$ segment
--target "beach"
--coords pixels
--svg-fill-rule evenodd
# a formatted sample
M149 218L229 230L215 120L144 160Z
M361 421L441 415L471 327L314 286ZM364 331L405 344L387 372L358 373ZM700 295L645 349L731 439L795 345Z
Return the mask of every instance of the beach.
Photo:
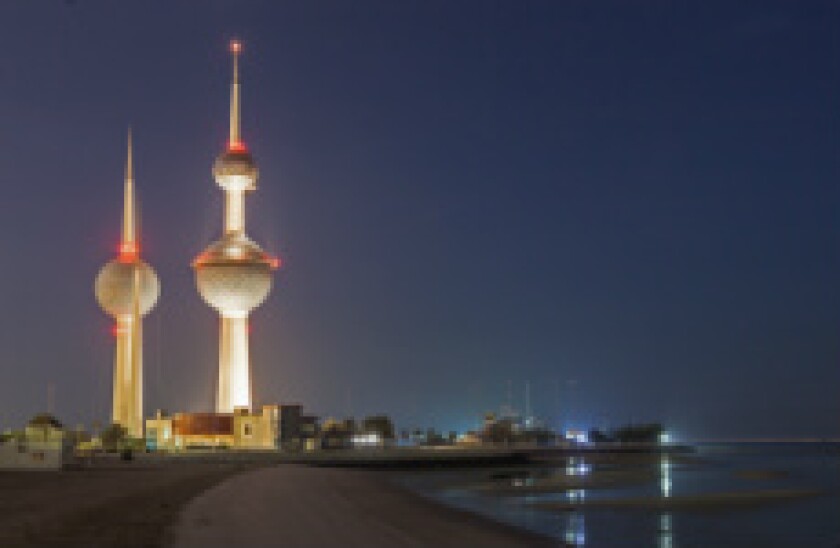
M257 470L236 476L214 487L193 500L186 507L174 531L174 545L178 548L221 547L239 544L246 546L338 546L353 547L432 546L449 547L462 546L503 547L526 546L557 546L557 541L458 510L436 504L396 486L389 481L387 472L312 467L296 465L281 465Z
M255 468L253 464L192 462L122 462L110 459L87 468L57 472L0 471L0 547L65 546L105 547L110 546L161 546L166 544L165 535L184 504L201 492L234 474Z
M489 547L557 545L547 538L430 501L391 483L389 472L281 464L176 460L123 462L111 460L82 469L57 472L0 472L0 547L71 546L101 547L114 546L273 546L485 546Z

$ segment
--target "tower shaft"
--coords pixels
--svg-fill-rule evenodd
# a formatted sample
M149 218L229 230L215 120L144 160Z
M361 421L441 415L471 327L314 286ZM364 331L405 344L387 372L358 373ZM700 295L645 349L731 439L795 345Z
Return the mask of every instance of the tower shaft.
M225 193L225 233L243 233L245 229L244 193L242 190L228 189Z
M223 315L220 319L220 354L217 408L217 413L232 413L235 408L240 407L251 408L251 396L248 327L248 320L247 315Z
M143 408L142 401L143 397L142 380L143 371L142 360L142 328L139 322L134 321L132 315L117 316L113 391L112 422L125 427L128 435L134 437L143 437Z

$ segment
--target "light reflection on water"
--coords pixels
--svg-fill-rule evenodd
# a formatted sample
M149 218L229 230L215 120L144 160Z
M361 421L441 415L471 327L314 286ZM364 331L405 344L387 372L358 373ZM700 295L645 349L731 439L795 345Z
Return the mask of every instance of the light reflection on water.
M660 456L659 471L660 497L667 498L671 496L672 487L671 470L672 466L669 455L664 453ZM658 548L673 548L672 516L670 512L662 512L659 516L658 543Z
M645 464L634 462L617 463L574 457L561 462L552 470L535 468L517 482L521 485L532 485L552 476L572 479L577 476L590 476L597 483L601 472L627 472L631 475L644 470L654 475L649 482L581 488L576 479L570 482L574 487L559 492L497 497L456 488L447 491L443 498L452 504L548 535L574 546L654 546L668 548L685 545L727 547L746 546L840 546L840 527L836 520L836 509L840 502L840 446L833 445L826 449L806 447L746 446L701 448L690 460L680 455L663 455ZM590 507L565 512L545 511L532 508L529 503L588 501L633 498L697 496L728 492L786 488L825 489L828 495L747 509L735 509L709 513L684 510L605 509ZM757 479L741 473L750 470L789 471L783 475ZM488 478L479 472L469 481L460 480L460 485ZM792 522L805 524L794 530L788 525ZM453 473L452 485L458 484L457 473Z
M587 464L582 457L576 457L569 457L565 469L565 474L568 476L584 476L589 474L591 470L591 465Z
M672 516L670 512L664 512L659 515L658 547L659 548L673 548Z
M585 517L581 512L570 512L566 514L565 525L564 539L567 544L574 546L584 546L586 542Z
M567 512L564 527L563 537L566 542L574 546L584 546L586 542L585 517L583 512L579 510ZM663 498L671 497L673 484L672 479L672 463L669 455L664 453L659 457L658 472L659 495ZM671 512L661 512L659 518L656 540L658 548L673 548L674 544L672 516ZM565 468L566 475L571 476L588 475L591 471L591 465L587 464L583 457L570 457ZM564 492L568 502L584 502L586 497L586 489L569 489Z
M669 456L665 454L660 455L659 472L659 480L661 496L668 499L671 495L672 486L671 471L671 464Z

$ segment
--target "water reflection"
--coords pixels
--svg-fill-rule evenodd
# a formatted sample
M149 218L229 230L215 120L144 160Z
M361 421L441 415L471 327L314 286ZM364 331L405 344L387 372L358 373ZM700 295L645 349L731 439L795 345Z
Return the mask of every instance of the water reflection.
M659 515L659 522L657 538L657 542L658 548L673 548L673 537L672 514L669 512L664 512ZM660 457L660 461L659 465L660 475L659 481L660 485L660 493L663 498L670 498L672 490L671 465L669 456L663 453Z
M660 458L660 489L662 497L667 498L671 496L672 483L671 474L671 464L669 456L666 454L662 454Z
M571 502L583 502L585 499L585 489L571 489L566 491L567 499Z
M573 546L584 546L586 542L585 521L583 513L577 512L570 512L566 514L565 525L564 539L567 544Z
M591 466L586 463L581 457L569 457L566 465L565 472L567 476L581 476L588 475L591 470Z
M672 516L671 513L665 512L659 515L658 544L658 548L673 548Z
M586 542L585 521L583 511L568 512L565 516L564 533L563 537L566 543L571 546L584 546ZM577 477L586 476L591 472L591 467L582 457L569 457L566 463L565 471L565 475ZM586 495L586 489L568 489L565 493L566 497L569 502L584 502Z

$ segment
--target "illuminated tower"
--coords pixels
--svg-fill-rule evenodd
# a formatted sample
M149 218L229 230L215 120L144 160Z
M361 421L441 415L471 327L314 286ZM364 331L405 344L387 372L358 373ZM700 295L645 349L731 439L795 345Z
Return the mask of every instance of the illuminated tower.
M160 289L157 275L151 267L139 258L139 236L137 228L137 214L135 205L131 134L129 131L124 187L122 234L118 257L108 263L100 270L95 283L95 293L100 306L115 319L116 350L114 368L112 421L125 427L130 436L143 437L143 425L142 317L154 307L159 296Z
M244 194L256 189L258 173L255 163L240 136L240 87L238 71L238 57L241 51L240 42L232 41L230 47L233 65L230 106L230 132L226 150L216 159L213 168L213 175L217 183L225 192L225 208L224 233L221 239L209 245L193 262L198 290L205 301L220 314L219 374L216 407L217 413L230 413L236 408L252 408L248 333L248 314L264 301L270 292L272 281L272 271L278 267L279 261L267 254L245 234Z

